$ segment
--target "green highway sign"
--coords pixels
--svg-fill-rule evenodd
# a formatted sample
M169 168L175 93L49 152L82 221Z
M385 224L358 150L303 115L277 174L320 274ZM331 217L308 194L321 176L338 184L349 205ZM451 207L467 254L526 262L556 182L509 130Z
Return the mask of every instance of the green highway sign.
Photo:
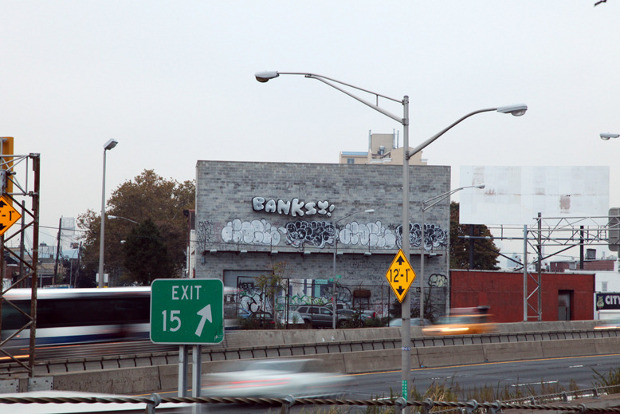
M224 340L223 282L218 279L155 279L151 286L150 327L150 338L153 343L161 343L187 345L216 344Z

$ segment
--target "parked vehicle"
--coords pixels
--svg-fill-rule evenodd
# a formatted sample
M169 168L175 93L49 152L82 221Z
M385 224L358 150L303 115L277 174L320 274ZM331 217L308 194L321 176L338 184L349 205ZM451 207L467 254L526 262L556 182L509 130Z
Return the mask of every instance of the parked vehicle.
M302 305L297 308L297 312L301 315L306 325L315 328L331 328L333 325L333 313L331 307L315 305ZM338 311L336 317L336 326L339 327L346 321L351 320L351 315L347 313L343 311Z
M252 323L261 328L275 328L275 321L272 314L269 312L262 311L258 311L253 313L248 319L252 321Z

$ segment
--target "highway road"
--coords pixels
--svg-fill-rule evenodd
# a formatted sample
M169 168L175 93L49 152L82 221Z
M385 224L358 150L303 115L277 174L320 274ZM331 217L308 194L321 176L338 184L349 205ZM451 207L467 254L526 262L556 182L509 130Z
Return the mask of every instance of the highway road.
M438 368L423 368L411 370L412 383L410 387L422 394L433 385L446 385L458 394L459 401L466 401L474 398L481 400L476 392L486 387L502 394L527 396L533 393L552 393L571 390L575 385L580 389L593 388L595 379L595 371L605 375L612 369L620 369L620 354L600 356L544 359L498 363L488 363L472 365L462 365ZM400 393L401 385L401 371L388 371L390 372L364 373L353 375L353 383L341 390L346 399L368 399L385 397ZM233 407L227 406L211 406L207 412L247 412L247 407ZM176 389L159 393L163 396L177 396ZM294 407L292 412L304 412L303 407ZM276 410L262 409L254 412L279 412Z

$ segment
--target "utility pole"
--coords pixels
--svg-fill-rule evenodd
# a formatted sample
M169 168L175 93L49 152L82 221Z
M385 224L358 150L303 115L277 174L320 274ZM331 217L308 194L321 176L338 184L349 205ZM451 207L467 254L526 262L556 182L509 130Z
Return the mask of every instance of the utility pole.
M61 239L61 234L62 216L59 220L59 224L57 238L57 246L55 259L54 274L54 278L51 285L55 285L55 283L57 276L58 264L60 251Z

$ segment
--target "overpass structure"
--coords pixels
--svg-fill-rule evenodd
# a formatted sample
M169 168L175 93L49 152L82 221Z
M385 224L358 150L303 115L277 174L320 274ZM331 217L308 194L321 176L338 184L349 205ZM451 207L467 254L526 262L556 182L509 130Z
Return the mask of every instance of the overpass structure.
M501 324L497 332L487 334L437 337L424 337L418 327L412 327L411 367L435 367L544 358L614 354L620 349L620 330L594 330L594 321L573 321L569 322L538 322ZM401 369L400 328L363 328L336 330L285 330L239 331L228 333L221 344L202 348L202 372L216 371L224 364L234 360L267 358L308 357L323 359L334 371L348 373L372 372ZM0 364L0 392L19 392L51 389L116 394L136 394L175 389L178 383L178 351L147 352L129 355L68 358L36 362L35 376L31 379L14 364Z

